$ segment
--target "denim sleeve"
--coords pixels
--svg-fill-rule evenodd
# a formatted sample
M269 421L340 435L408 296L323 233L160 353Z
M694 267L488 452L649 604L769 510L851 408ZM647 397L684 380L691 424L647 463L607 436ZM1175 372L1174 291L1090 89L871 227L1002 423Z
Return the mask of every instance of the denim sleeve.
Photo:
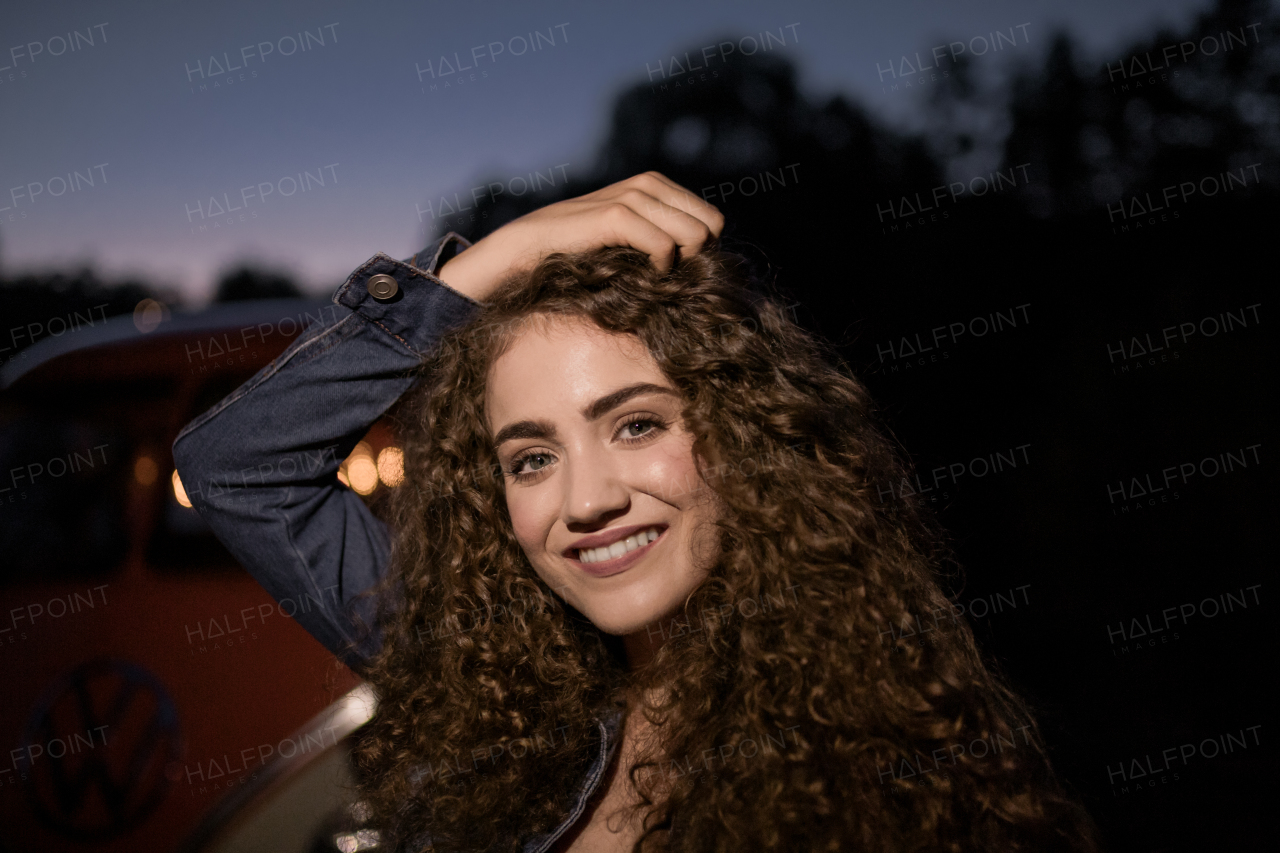
M364 434L414 383L413 371L444 332L474 317L480 305L448 287L433 274L441 262L471 244L452 231L407 261L398 261L380 252L356 270L336 292L332 302L282 354L226 398L183 428L173 444L174 461L190 501L228 550L276 600L293 599L294 617L310 634L356 671L378 649L374 601L359 595L374 586L383 575L390 556L390 533L359 497L335 478L340 464ZM388 299L375 299L366 286L375 275L393 276L399 289ZM361 641L353 616L375 631Z

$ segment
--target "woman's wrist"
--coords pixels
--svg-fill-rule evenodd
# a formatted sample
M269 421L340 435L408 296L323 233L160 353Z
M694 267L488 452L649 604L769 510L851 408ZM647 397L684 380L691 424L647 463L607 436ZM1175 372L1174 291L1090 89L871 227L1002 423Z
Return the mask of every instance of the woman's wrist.
M435 276L454 290L478 302L485 301L494 288L496 279L492 271L485 268L483 253L477 252L474 246L459 252L441 266Z
M481 303L513 272L532 269L540 259L559 251L583 251L602 246L629 246L644 252L659 269L669 269L681 252L694 255L710 238L718 238L724 225L723 215L714 206L662 175L653 171L637 175L586 195L550 204L511 221L448 260L437 273L437 277L456 291Z

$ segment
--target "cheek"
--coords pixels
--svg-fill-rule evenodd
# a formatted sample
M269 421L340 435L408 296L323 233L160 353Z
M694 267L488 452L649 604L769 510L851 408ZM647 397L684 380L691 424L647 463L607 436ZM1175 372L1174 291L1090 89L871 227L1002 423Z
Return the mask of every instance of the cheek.
M654 447L640 459L636 472L637 483L646 491L668 504L682 508L689 504L693 497L702 491L698 470L692 452L692 440L674 438Z
M557 511L549 489L521 490L513 495L509 490L506 501L508 512L512 522L515 537L531 561L537 564L536 556L544 551L548 535L557 516Z

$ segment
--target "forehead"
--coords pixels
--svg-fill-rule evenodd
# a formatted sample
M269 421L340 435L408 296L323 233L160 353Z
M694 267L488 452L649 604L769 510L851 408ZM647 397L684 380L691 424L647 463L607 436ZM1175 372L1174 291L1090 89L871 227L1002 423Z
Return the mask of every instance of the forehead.
M575 413L601 397L622 387L644 381L671 386L641 341L633 335L605 331L587 319L572 317L551 317L541 315L522 324L512 343L490 368L486 385L485 408L491 428L499 428L506 423L527 418L551 418L568 410Z

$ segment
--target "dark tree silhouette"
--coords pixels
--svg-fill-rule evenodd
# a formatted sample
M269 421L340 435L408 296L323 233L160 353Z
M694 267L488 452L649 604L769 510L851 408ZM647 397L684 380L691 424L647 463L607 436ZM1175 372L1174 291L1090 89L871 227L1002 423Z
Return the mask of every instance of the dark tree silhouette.
M1081 74L1066 36L1057 36L1043 71L1019 80L1010 108L1014 125L1005 145L1005 163L1030 161L1043 165L1053 215L1070 216L1112 205L1137 193L1157 192L1166 186L1240 170L1258 162L1266 167L1244 173L1248 183L1274 193L1280 184L1274 165L1280 152L1280 60L1275 47L1280 37L1280 17L1259 0L1221 0L1185 33L1162 31Z
M293 279L282 273L260 270L247 265L243 265L223 275L217 284L214 301L218 303L247 300L264 299L297 298L303 295Z
M0 324L0 362L13 358L21 350L49 336L60 336L68 331L101 323L113 316L131 313L141 300L158 296L150 285L136 281L109 283L103 281L90 269L86 268L74 273L29 274L10 280L0 280L0 304L4 305L3 320Z

